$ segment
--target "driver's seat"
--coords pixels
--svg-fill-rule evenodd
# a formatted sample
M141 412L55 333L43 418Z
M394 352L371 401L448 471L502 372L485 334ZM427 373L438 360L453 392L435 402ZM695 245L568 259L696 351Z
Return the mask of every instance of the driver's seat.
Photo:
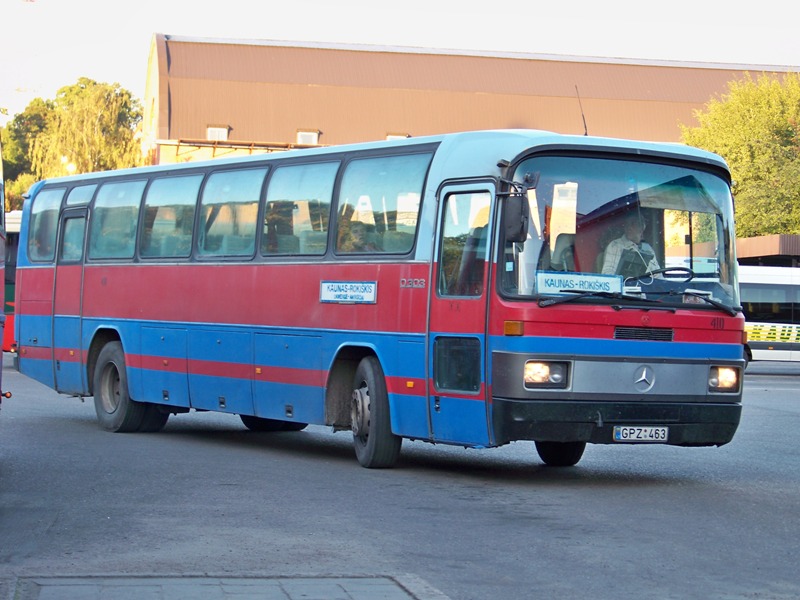
M562 233L557 236L554 248L551 257L551 269L561 271L575 271L574 246L575 234Z

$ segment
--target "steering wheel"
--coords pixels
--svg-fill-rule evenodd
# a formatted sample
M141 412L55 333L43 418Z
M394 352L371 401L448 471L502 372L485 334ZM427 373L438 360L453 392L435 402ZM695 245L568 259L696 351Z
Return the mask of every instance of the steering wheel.
M695 276L694 272L690 267L677 266L673 267L669 267L652 270L637 276L627 277L624 282L633 281L639 281L644 278L651 277L658 274L666 274L675 273L677 277L681 274L685 275L685 279L680 282L685 283L691 281Z

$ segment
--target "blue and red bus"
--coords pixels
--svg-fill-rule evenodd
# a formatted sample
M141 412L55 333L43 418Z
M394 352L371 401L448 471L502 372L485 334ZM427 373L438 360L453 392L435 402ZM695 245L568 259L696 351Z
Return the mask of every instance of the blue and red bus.
M0 197L3 203L3 209L0 213L0 279L6 280L8 270L6 265L9 256L8 251L8 243L9 233L7 229L5 206L5 198L4 179L2 161L2 147L0 144ZM3 398L7 398L11 397L10 392L2 391L2 362L0 362L0 404ZM6 327L7 327L5 312L0 315L0 329L5 340Z
M732 440L741 416L744 320L739 301L729 171L720 156L686 147L521 130L472 132L72 176L36 183L24 205L19 242L16 295L16 334L21 372L69 396L92 396L101 427L115 432L160 431L170 415L196 410L236 413L249 430L298 431L312 423L352 432L357 460L365 467L393 467L405 439L483 448L528 439L547 465L570 466L580 461L587 443L720 446ZM715 258L715 269L693 269L693 257Z

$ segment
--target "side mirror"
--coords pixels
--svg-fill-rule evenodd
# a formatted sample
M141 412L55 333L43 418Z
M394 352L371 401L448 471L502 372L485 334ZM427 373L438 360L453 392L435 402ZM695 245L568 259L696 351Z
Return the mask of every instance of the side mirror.
M520 243L526 241L528 234L530 215L527 194L511 194L505 200L503 213L504 217L503 221L505 237L506 241Z

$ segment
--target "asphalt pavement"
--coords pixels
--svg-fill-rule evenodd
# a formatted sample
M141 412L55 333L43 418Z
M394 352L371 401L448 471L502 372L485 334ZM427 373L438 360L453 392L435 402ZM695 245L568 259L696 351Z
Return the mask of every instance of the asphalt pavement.
M66 575L33 574L29 572L0 578L0 600L179 600L201 599L206 600L428 600L447 600L448 597L415 575L387 575L378 573L371 576L351 576L339 573L327 576L287 577L239 577L209 573L192 573L154 576L106 573ZM800 376L800 363L769 361L753 361L748 365L745 376ZM7 370L11 367L9 357L5 356Z
M136 576L100 573L93 575L57 576L43 574L39 576L0 577L0 600L450 600L447 596L414 575L389 576L385 575L363 576L332 575L325 577L236 577L203 573L168 576ZM12 354L3 353L3 368L6 374L14 369Z
M800 362L776 361L751 361L748 365L745 371L745 376L750 374L755 375L795 376L800 376Z
M11 583L7 592L0 597L16 600L394 600L447 600L446 596L438 592L416 577L323 577L265 578L207 577L203 576L141 577L99 575L95 577L21 577ZM3 586L0 580L0 593Z

